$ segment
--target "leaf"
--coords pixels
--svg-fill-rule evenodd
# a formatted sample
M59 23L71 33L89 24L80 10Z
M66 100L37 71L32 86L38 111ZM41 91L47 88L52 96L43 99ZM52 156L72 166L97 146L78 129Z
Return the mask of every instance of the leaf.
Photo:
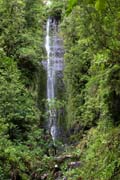
M75 5L77 4L78 0L69 0L68 5L67 13L69 14L72 10Z
M106 5L106 0L97 0L95 4L96 11L97 10L99 11L105 9Z

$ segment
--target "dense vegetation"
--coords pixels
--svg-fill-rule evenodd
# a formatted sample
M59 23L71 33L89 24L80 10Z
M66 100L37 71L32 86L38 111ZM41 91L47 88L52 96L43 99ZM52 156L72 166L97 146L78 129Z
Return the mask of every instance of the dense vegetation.
M59 178L63 179L63 177L69 180L119 180L120 178L120 101L120 55L119 51L120 47L120 34L119 30L120 26L120 0L85 0L63 0L65 1L51 0L52 4L50 8L46 8L42 0L0 0L0 95L0 179L3 180L23 180L44 179L53 180ZM45 73L41 61L45 59L44 40L45 31L44 28L48 15L56 18L59 22L60 34L64 41L64 47L65 51L64 58L64 76L65 92L60 103L56 101L56 105L58 109L64 104L65 108L65 113L64 122L60 119L62 125L66 126L68 139L67 138L68 145L63 154L61 150L57 150L63 160L57 162L53 155L50 135L45 135L42 128L45 115L44 99L46 92L45 88L46 80ZM71 159L65 159L69 153L75 162L80 161L80 166L76 168L69 168L69 164L71 163ZM59 172L57 175L55 167L56 163L59 165ZM59 141L57 146L62 147Z
M42 157L44 154L46 143L43 138L43 134L41 128L40 120L42 119L41 112L43 108L43 104L42 99L44 98L45 90L45 82L42 80L45 79L44 72L40 62L42 61L44 54L44 47L43 43L44 39L43 22L45 21L44 8L44 3L40 0L10 0L12 1L5 0L1 0L0 3L0 180L17 179L21 179L25 180L32 179L38 179L41 173Z
M96 1L69 1L67 12L62 21L61 28L65 46L65 63L64 78L66 89L66 103L67 101L66 109L67 111L66 118L68 129L72 129L72 136L70 137L71 141L81 142L76 150L78 150L80 155L80 159L83 163L82 167L75 170L71 170L67 175L68 179L82 179L109 180L120 179L120 158L119 160L120 153L119 144L120 136L119 132L120 128L120 61L119 63L120 56L119 52L120 46L120 40L119 38L120 34L119 30L120 24L120 13L119 0L116 1L98 0Z

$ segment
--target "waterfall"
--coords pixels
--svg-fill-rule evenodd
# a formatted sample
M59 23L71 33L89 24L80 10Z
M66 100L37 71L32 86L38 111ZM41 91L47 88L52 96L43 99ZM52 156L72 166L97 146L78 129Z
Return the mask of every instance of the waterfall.
M57 91L58 75L60 79L61 78L60 74L62 74L63 66L63 54L62 43L62 39L59 37L57 21L54 19L50 18L47 20L46 27L46 37L45 46L47 54L47 68L46 66L47 72L47 96L48 104L55 101L55 99L57 96ZM60 133L59 126L57 120L57 111L54 106L51 109L49 105L48 110L49 114L48 123L49 130L51 134L53 141L54 141L59 137Z

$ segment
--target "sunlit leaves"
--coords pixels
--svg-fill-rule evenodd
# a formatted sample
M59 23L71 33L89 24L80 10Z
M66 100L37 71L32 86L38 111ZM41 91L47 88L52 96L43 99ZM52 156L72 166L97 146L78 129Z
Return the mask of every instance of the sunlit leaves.
M100 11L104 9L105 9L106 5L106 0L94 0L96 1L93 0L89 0L85 2L84 5L87 4L85 5L92 4L95 6L96 10ZM75 5L80 1L76 0L69 0L68 2L68 6L67 13L70 13Z
M68 2L68 6L67 13L70 13L75 5L77 4L78 0L69 0Z
M106 4L106 0L97 0L95 4L96 11L97 10L103 10L104 9Z

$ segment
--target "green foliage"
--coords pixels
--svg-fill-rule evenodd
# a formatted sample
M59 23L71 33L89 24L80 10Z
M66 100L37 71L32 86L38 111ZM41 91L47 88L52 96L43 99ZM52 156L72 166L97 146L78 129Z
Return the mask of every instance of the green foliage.
M118 5L120 1L107 1L101 0L93 1L90 0L86 1L80 1L74 4L74 1L70 1L70 12L65 16L61 25L61 33L64 39L65 54L64 59L65 66L64 71L64 78L66 93L66 124L71 133L70 138L72 142L77 142L81 141L79 146L76 147L76 151L80 155L81 167L67 171L65 175L68 179L103 180L110 180L119 179L120 175L119 157L120 155L119 147L120 113L120 79L120 65L119 61L120 57L119 50L120 46L119 41L119 16L120 8ZM76 131L76 126L77 128L77 134Z
M0 59L0 72L1 74L0 78L0 82L1 86L0 87L0 95L1 99L0 104L0 113L1 117L5 119L5 123L9 125L8 132L11 139L15 139L17 138L21 139L26 137L27 133L30 129L30 124L32 125L34 122L36 118L36 112L37 112L35 108L32 107L34 107L34 103L32 97L26 89L24 89L24 87L20 81L20 73L17 69L16 64L12 59L5 57L4 57Z
M66 5L65 1L63 1L63 0L58 2L58 0L53 0L50 2L52 2L50 6L51 7L47 9L48 13L49 16L55 18L57 18L55 19L59 21L61 19L62 13L65 9Z
M97 0L95 4L95 8L98 10L103 10L104 9L106 4L106 0Z
M106 0L94 0L96 1L92 0L88 0L84 3L83 1L84 4L90 4L88 3L92 4L96 4L95 5L96 10L100 11L104 9L105 9L106 5ZM75 5L76 7L76 3L77 5L79 1L77 0L68 0L68 6L67 13L69 14L72 10L74 7Z
M43 11L44 7L42 1L38 1L10 0L12 1L4 0L6 1L1 0L0 3L0 71L0 179L4 180L13 179L21 179L25 180L32 179L40 179L42 171L44 173L44 167L47 160L43 157L46 153L48 144L46 142L43 135L43 132L40 128L40 119L41 113L37 107L38 96L42 96L39 101L40 101L44 98L41 94L45 86L43 86L40 93L38 87L45 84L40 82L42 81L39 79L42 75L42 68L40 64L43 58L43 26L44 18ZM39 102L39 109L43 110L43 105Z
M62 101L55 99L47 103L51 110L56 108L59 113L60 109L66 108L66 113L64 125L67 124L68 129L75 132L71 136L71 142L81 140L77 147L70 153L80 157L81 167L67 171L67 162L63 163L62 170L68 179L103 180L118 180L120 176L120 152L119 148L120 132L119 134L120 126L120 62L119 64L120 55L119 51L120 47L119 37L120 35L119 31L120 9L119 5L120 1L94 0L80 1L76 0L62 1L53 0L51 8L47 13L42 0L5 0L0 0L0 94L0 179L6 180L11 179L41 179L43 174L47 174L49 180L55 179L54 174L54 167L55 163L50 153L49 154L51 139L50 135L45 135L40 128L43 117L42 113L44 109L44 104L43 99L45 95L45 78L45 74L40 64L44 57L43 42L43 27L45 18L49 14L57 19L62 21L61 26L61 34L64 38L65 56L64 80L65 86L65 99ZM36 106L42 111L41 113Z
M43 36L42 27L44 19L43 10L44 8L43 3L41 0L37 1L30 1L16 0L18 1L13 0L10 2L6 0L1 2L0 7L0 12L1 16L0 19L1 23L0 27L1 31L0 37L1 35L1 41L0 45L4 50L7 56L9 57L13 57L17 62L17 64L19 68L22 72L22 74L26 80L24 81L27 87L31 88L33 90L37 90L37 86L34 84L38 84L38 80L37 76L39 76L39 68L40 70L39 62L44 59L43 58L43 46L42 48Z
M67 11L67 13L70 13L75 5L77 4L78 0L69 0L68 5L69 5Z
M56 110L64 107L65 105L64 99L63 101L62 101L55 98L54 99L48 100L47 104L48 104L50 110L55 109L56 109Z
M0 36L1 35L2 42L1 44L5 51L8 56L14 56L15 54L17 45L18 45L20 33L23 31L23 27L25 22L24 17L24 5L25 7L24 1L18 0L17 1L13 0L12 1L4 0L6 1L1 1L0 8L0 12L1 16L0 17L1 24L0 26L1 32Z
M48 171L49 165L50 161L51 163L51 168L53 163L53 167L54 165L52 158L53 157L48 157L45 155L46 149L46 142L43 138L43 132L39 129L40 130L36 130L36 127L34 127L31 134L29 134L29 137L27 141L23 143L16 142L18 143L15 144L10 141L11 140L6 139L6 137L1 134L0 135L0 176L3 180L12 179L21 179L25 180L30 179L40 179L41 175L45 173L44 172Z
M112 118L117 125L119 122L119 109L118 111L119 103L119 73L117 69L119 69L119 54L117 53L119 48L119 38L118 24L115 19L118 18L119 9L113 1L109 3L105 1L97 1L96 4L99 3L99 9L102 10L102 6L106 6L102 14L96 11L93 5L94 2L89 2L89 1L85 3L81 1L78 5L74 6L69 16L65 17L63 22L61 26L62 30L62 34L64 38L65 50L65 66L64 75L66 92L67 110L67 121L68 127L75 123L79 121L81 125L88 129L93 125L96 125L99 119L103 119L107 117L108 119ZM115 72L113 77L112 72Z
M110 121L108 124L108 121L104 121L99 124L97 128L91 128L91 129L88 134L81 142L77 147L74 153L78 153L80 156L80 160L82 164L80 168L71 170L66 173L67 177L71 179L73 178L77 180L77 178L81 178L85 180L89 179L92 180L97 180L97 179L101 180L105 179L106 180L114 179L115 174L116 176L120 175L118 170L120 165L120 161L119 156L120 156L119 143L119 127L115 128L114 127Z
M21 81L20 76L20 72L17 68L16 62L14 60L3 55L1 55L0 62L0 85L1 83L0 90L0 100L1 98L0 105L0 177L4 180L11 179L15 179L19 178L24 180L31 179L38 179L41 177L41 173L44 173L45 169L43 167L47 168L46 164L48 160L42 156L46 154L48 146L49 145L44 138L43 133L39 127L39 114L38 110L35 105L34 99L28 90L24 86L24 85Z

